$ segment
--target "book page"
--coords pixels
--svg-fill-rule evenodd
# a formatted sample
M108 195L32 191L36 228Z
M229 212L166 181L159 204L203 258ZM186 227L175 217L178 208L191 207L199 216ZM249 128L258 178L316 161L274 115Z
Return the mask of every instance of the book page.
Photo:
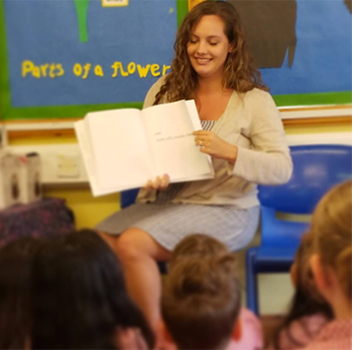
M123 189L139 187L145 184L147 180L154 177L153 167L151 162L147 138L141 119L141 112L136 109L120 109L91 113L85 117L88 127L95 161L97 176L97 182L100 190L104 191L113 188L119 188Z
M168 174L173 182L202 179L213 176L209 165L207 157L199 151L199 147L195 145L193 133L194 129L185 101L176 102L149 107L142 111L143 117L143 121L146 131L151 151L153 162L158 175Z
M191 118L194 130L202 130L201 122L199 116L196 105L194 100L187 100L186 103L187 109ZM214 175L214 168L213 168L211 156L207 154L204 154L205 158L206 157L211 174ZM205 178L210 178L209 174L207 174Z
M86 123L82 120L74 123L75 132L79 145L86 171L88 176L91 189L93 196L97 196L117 192L121 189L117 188L113 188L109 190L105 191L101 191L98 186L96 169L95 160L93 154L91 142L88 136L88 132L86 127Z

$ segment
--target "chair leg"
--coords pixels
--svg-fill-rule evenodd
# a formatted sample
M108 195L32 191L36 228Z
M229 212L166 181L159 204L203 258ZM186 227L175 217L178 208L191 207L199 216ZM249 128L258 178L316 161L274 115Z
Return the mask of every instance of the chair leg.
M256 249L251 248L247 251L246 258L246 285L247 303L247 307L252 311L258 316L259 315L258 296L258 289L257 272L255 266L255 258L257 253Z

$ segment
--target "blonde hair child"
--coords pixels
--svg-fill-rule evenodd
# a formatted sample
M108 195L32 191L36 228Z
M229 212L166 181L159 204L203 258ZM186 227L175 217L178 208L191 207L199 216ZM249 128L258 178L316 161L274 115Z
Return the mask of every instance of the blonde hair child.
M321 349L325 350L342 349L340 350L352 349L352 229L352 180L334 186L321 200L317 206L312 218L310 230L313 237L313 254L310 262L312 271L318 291L331 307L334 314L335 319L327 324L313 341L305 349Z
M306 346L321 330L327 322L333 318L333 313L330 306L318 292L312 274L310 264L310 259L312 255L313 243L313 235L307 232L302 238L301 242L296 254L294 263L291 268L291 276L295 291L290 308L287 314L275 331L272 337L272 342L268 347L268 349L288 350L295 349Z

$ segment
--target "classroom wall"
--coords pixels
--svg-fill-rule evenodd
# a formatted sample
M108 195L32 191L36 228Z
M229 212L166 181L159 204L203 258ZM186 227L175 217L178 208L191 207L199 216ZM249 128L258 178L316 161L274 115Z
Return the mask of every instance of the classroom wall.
M113 194L101 197L93 197L89 188L88 184L80 184L76 185L70 184L63 184L56 186L44 186L44 196L58 197L66 199L67 204L74 212L76 219L76 227L79 229L85 227L93 227L103 219L119 209L119 194ZM352 133L352 123L339 123L337 124L329 124L298 126L289 126L285 127L286 133L288 137L297 136L302 136L311 135L315 140L317 135L319 141L323 141L323 135L334 135L337 133ZM67 137L63 136L59 137L54 136L52 137L17 138L13 140L9 140L9 145L12 146L55 144L61 143L66 144L76 143L75 137L71 136Z
M93 228L99 222L112 213L119 209L119 195L118 193L100 197L93 197L88 183L82 184L72 184L47 185L43 186L43 195L49 197L56 197L65 199L67 204L73 211L75 215L77 229L86 228ZM62 145L64 146L77 143L75 136L54 136L50 137L46 136L40 136L36 137L18 137L9 140L9 147L31 147L32 144L34 152L39 145L41 147L46 145L50 146L55 145Z

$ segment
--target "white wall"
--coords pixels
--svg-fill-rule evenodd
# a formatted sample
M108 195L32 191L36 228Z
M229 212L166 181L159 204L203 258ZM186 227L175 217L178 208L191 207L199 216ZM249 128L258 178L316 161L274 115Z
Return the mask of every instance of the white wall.
M69 184L79 184L88 182L87 174L81 157L78 144L74 143L72 144L60 144L40 145L18 146L12 146L6 147L6 150L17 154L22 154L36 151L40 154L42 163L42 181L44 185ZM289 145L314 144L352 144L352 132L341 132L339 133L323 133L291 135L287 135Z

